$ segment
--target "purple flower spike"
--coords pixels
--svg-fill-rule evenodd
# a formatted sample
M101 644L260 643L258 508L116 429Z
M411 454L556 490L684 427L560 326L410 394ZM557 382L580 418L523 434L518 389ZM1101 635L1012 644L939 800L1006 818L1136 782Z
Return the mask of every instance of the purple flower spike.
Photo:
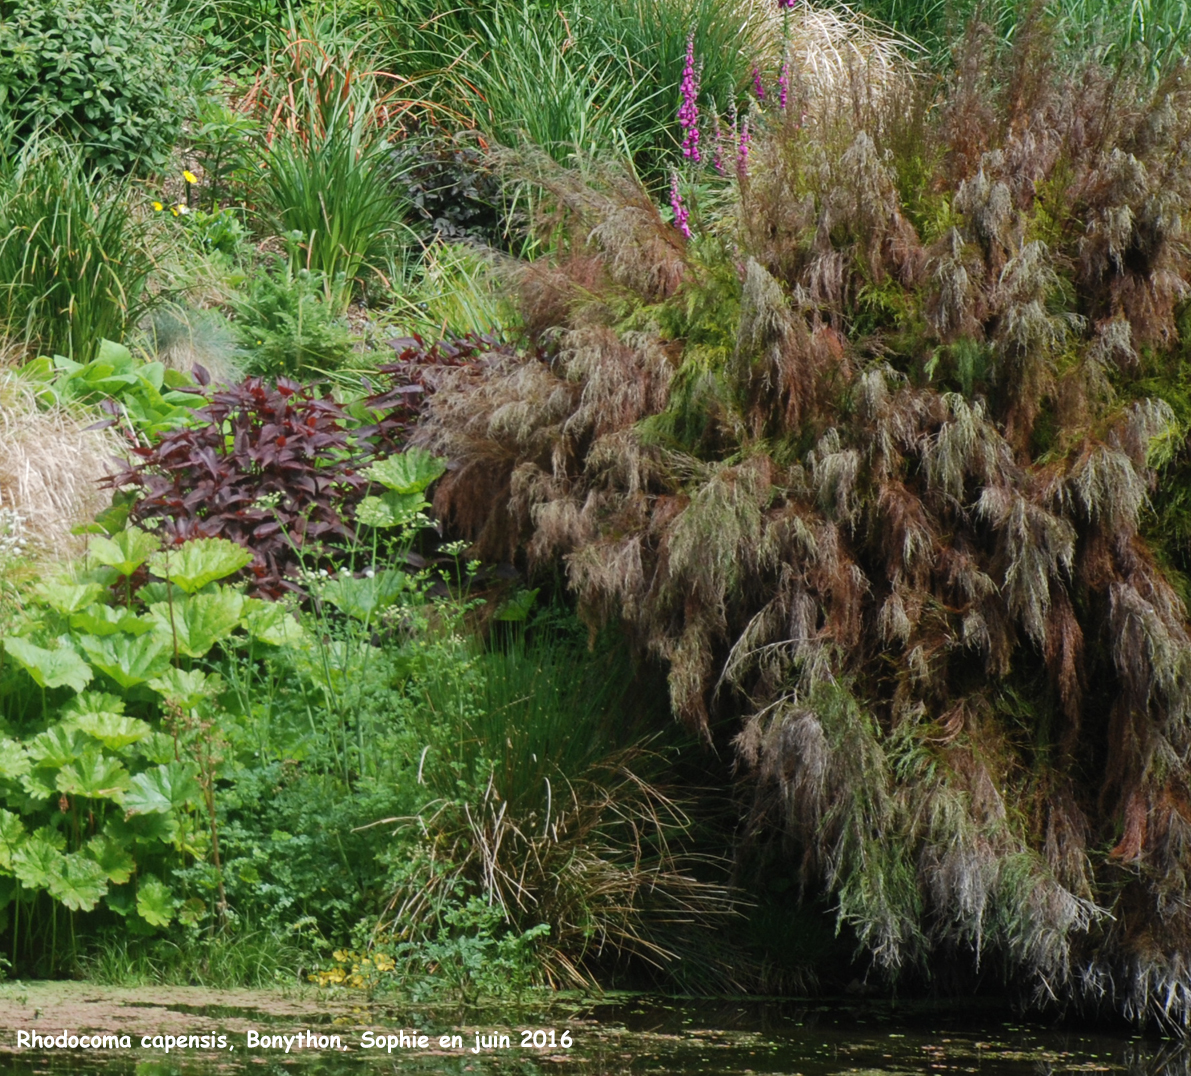
M788 61L784 61L781 70L778 81L779 93L779 106L782 110L786 110L789 85L789 66Z
M694 36L693 31L688 38L686 59L681 86L681 102L678 112L678 120L684 131L684 136L682 144L683 156L697 163L701 161L698 124L699 112L697 104L699 89L699 73L694 61Z
M761 78L759 68L755 66L753 69L754 91L758 101L763 103L765 96L764 87Z
M747 115L742 121L737 150L737 172L742 179L747 175L748 165L748 158L750 142L749 122Z
M679 192L677 171L672 176L670 195L670 200L674 215L674 225L685 238L690 239L692 234L689 225L689 209L683 204L683 200Z

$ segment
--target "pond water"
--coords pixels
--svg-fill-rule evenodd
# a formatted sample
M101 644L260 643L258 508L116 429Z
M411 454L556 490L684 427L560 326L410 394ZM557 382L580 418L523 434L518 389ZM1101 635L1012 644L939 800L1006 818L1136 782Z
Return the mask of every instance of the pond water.
M242 992L227 996L183 989L122 991L77 984L15 985L0 992L0 1076L206 1076L258 1073L273 1076L346 1076L365 1072L473 1074L641 1074L832 1076L1057 1076L1062 1073L1120 1073L1129 1076L1191 1076L1185 1043L1084 1027L1064 1030L1017 1022L1002 1012L856 1002L687 1001L645 997L622 997L489 1013L455 1013ZM18 1048L19 1031L67 1038L64 1048ZM70 1048L69 1036L108 1033L107 1048Z

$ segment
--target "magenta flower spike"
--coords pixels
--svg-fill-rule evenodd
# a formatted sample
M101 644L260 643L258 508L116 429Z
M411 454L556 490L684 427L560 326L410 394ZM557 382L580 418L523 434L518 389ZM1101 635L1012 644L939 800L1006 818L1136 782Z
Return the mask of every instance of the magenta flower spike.
M743 179L747 174L749 148L751 139L750 137L748 116L742 122L737 150L737 173Z
M779 106L782 110L786 110L788 96L789 82L789 62L784 60L778 80L779 94Z
M702 160L699 145L700 136L698 126L699 112L697 102L699 90L699 71L695 64L694 53L694 36L693 31L688 38L686 59L681 86L681 102L678 113L678 120L684 131L684 136L682 144L683 156L698 163Z
M670 200L674 215L674 225L685 238L690 239L692 234L689 225L689 209L684 205L678 186L678 173L674 170L672 177L670 196Z
M763 103L765 95L764 87L761 78L759 68L755 66L753 69L754 91L758 101Z

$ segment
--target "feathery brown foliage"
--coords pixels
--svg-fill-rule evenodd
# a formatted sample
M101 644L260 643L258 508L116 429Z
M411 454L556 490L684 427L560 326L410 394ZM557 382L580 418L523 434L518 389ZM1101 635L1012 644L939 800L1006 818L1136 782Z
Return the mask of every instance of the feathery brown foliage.
M1191 280L1183 222L1191 203L1191 87L1181 67L1156 85L1090 64L1072 77L1050 66L1044 27L1030 26L1005 54L978 27L969 34L945 88L905 72L872 86L859 66L827 95L812 80L791 86L792 108L754 112L749 174L722 187L686 244L628 179L534 168L554 218L559 257L522 275L526 324L555 346L551 360L494 356L488 367L461 372L434 399L422 438L454 461L436 506L488 556L561 561L591 622L620 619L640 645L667 663L674 713L711 739L717 717L738 716L737 759L754 793L748 840L783 834L809 888L825 887L880 969L929 971L932 955L967 952L975 965L991 960L1042 1004L1078 1002L1191 1027L1191 895L1185 857L1191 826L1190 646L1185 609L1141 526L1154 481L1152 446L1182 441L1171 407L1138 379L1185 347L1178 320Z

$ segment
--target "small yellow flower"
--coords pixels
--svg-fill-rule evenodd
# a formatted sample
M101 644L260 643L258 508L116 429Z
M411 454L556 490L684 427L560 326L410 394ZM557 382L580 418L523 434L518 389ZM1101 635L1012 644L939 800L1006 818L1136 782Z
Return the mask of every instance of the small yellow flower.
M153 201L152 204L154 211L161 212L164 208L163 203L157 201Z
M195 174L188 170L184 170L183 175L184 180L189 184L194 184L198 182L198 180Z

